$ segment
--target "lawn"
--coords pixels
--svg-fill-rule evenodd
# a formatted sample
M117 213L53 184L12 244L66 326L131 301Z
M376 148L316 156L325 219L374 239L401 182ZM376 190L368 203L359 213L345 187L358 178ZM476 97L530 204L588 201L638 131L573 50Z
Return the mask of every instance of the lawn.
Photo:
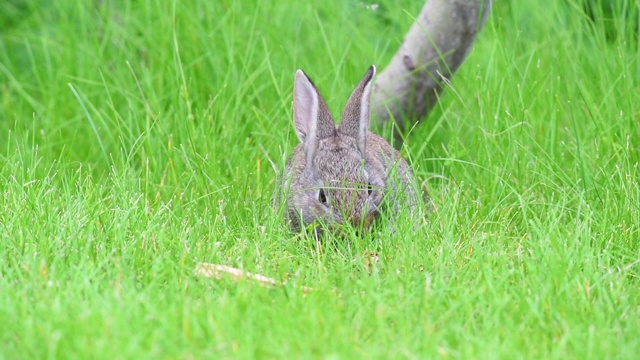
M595 7L591 18L580 0L546 2L498 0L469 57L445 90L435 110L406 135L402 150L436 206L427 223L416 230L406 209L395 223L385 216L374 230L361 236L329 237L318 247L310 237L293 235L271 203L278 173L298 141L292 126L291 95L295 70L302 67L314 80L335 115L370 64L387 65L423 2L382 0L375 11L358 1L289 2L247 1L73 1L17 0L0 4L0 359L217 358L636 358L640 350L640 53L638 3L631 0L610 1L614 8ZM286 284L269 289L249 280L213 279L194 275L200 262L228 265L281 280ZM375 130L391 140L391 125Z

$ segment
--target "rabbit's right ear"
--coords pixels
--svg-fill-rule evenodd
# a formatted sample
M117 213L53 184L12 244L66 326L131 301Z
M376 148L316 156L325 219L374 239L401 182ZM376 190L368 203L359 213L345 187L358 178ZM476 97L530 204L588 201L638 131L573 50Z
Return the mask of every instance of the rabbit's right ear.
M370 97L373 84L373 79L376 73L376 67L372 65L351 95L347 102L343 111L340 127L340 132L346 135L353 137L357 142L358 148L364 157L366 150L366 143L370 120Z
M293 107L294 127L298 137L303 145L306 153L308 163L312 160L318 141L335 133L335 126L329 112L326 104L312 82L302 70L297 70L295 75L293 97Z

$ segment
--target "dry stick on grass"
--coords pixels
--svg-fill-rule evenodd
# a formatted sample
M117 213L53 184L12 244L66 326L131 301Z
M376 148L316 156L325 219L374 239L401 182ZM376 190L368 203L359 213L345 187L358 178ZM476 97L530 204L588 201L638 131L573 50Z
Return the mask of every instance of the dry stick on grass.
M372 96L372 114L378 125L384 124L390 120L394 120L400 133L408 129L420 119L425 117L434 106L443 87L464 61L474 42L477 34L482 28L490 11L493 0L429 0L423 7L398 50L387 67L377 76Z
M229 278L235 281L249 280L253 281L262 286L272 288L285 285L285 283L263 275L250 273L236 268L224 265L208 263L200 263L196 265L195 275L205 277L220 279ZM305 294L314 290L313 288L302 286L300 288Z

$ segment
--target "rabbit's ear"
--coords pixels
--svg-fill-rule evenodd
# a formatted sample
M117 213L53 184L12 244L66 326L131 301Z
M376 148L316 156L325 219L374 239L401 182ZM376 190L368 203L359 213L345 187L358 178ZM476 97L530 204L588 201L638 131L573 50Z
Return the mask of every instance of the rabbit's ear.
M356 139L359 150L364 157L365 153L367 133L369 128L370 118L370 96L374 78L376 71L376 67L372 65L351 95L343 111L341 123L338 129L340 133L347 135Z
M297 70L295 75L293 101L294 127L298 136L306 151L308 160L312 159L318 140L328 137L334 134L336 130L331 116L326 104L313 83L302 70Z

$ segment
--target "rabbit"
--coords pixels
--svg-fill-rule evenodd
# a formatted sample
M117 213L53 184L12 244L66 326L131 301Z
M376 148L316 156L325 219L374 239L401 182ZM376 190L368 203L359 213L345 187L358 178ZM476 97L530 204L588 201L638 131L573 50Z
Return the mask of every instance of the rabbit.
M381 137L369 131L370 117L370 98L376 67L372 65L351 95L343 111L340 124L336 126L327 105L312 81L301 69L295 72L293 96L293 121L295 130L300 142L294 149L279 183L280 204L286 203L287 209L285 216L294 232L298 232L311 226L318 235L325 228L331 230L346 223L367 229L379 215L384 204L390 201L396 211L401 204L395 204L399 198L403 198L407 207L414 208L422 198L416 189L416 182L412 169L396 149ZM319 226L322 221L326 226Z

